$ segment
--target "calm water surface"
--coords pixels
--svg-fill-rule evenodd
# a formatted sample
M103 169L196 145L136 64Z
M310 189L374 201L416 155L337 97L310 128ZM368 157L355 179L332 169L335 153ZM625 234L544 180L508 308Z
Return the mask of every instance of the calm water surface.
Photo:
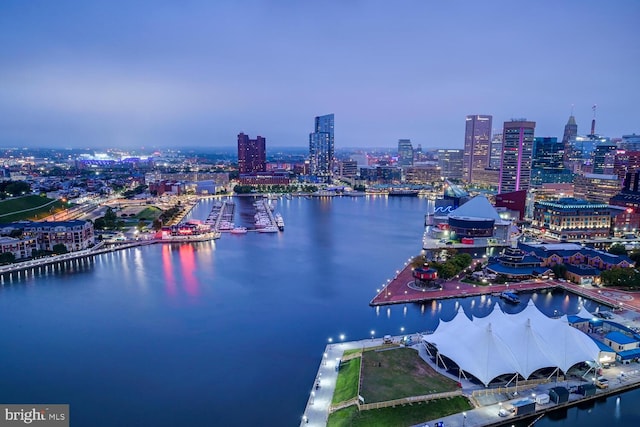
M288 426L298 425L327 340L345 334L347 340L368 338L372 329L378 335L436 329L440 319L450 320L461 305L467 314L486 315L497 302L495 298L479 298L373 308L367 306L378 288L420 250L427 200L415 198L351 198L278 200L276 210L282 213L287 227L282 234L225 235L214 243L160 245L131 249L100 256L93 266L63 274L44 276L0 287L1 352L0 403L70 403L73 426L151 425L156 426L204 425L244 426L249 425ZM629 404L634 392L624 395L620 405L596 404L588 417L585 412L570 410L559 425L584 425L598 415L625 425L639 413ZM523 304L531 298L546 313L576 313L582 300L572 295L542 293L523 297ZM251 227L253 215L252 198L240 198L236 201L236 224ZM214 202L205 200L193 210L193 218L205 219ZM544 418L539 425L550 425L554 422ZM508 310L518 311L524 308L508 306Z

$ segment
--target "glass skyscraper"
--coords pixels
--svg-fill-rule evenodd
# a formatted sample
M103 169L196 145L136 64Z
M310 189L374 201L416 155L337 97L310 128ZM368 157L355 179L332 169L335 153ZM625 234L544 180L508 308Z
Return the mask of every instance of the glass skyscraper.
M332 175L332 164L334 156L334 114L315 117L315 123L314 132L309 135L309 152L310 174L318 178L321 182L330 183Z
M400 139L398 142L398 166L409 166L413 165L413 161L414 155L413 147L411 141L408 139Z

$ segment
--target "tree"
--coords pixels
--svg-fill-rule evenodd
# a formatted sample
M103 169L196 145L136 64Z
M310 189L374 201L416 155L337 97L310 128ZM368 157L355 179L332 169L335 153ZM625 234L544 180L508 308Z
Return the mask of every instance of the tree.
M0 253L0 264L4 264L13 263L15 260L15 255L11 252L2 252L4 253Z
M609 286L632 287L640 287L640 274L633 268L613 268L609 270L602 271L600 276L604 285Z
M105 228L109 228L110 229L114 228L116 224L117 216L111 207L108 207L103 218L105 222Z
M59 244L54 245L52 249L53 249L53 253L58 255L60 254L64 254L68 252L67 246L61 243L57 243Z
M96 218L94 222L94 229L99 230L105 229L106 227L106 222L103 216L98 218Z
M551 268L556 278L564 278L566 273L567 269L566 265L562 264L556 264Z
M624 245L619 243L614 243L616 244L611 245L608 250L608 253L615 255L627 255L627 251Z
M159 219L154 219L152 225L152 227L156 232L161 230L162 228L162 221Z
M636 251L633 251L628 255L631 260L638 264L640 263L640 251L638 250L634 250Z
M15 197L20 195L29 193L31 192L31 188L29 184L25 182L21 181L12 181L6 186L5 191Z
M445 279L448 279L454 277L460 271L455 264L449 261L447 261L441 265L440 271L438 272L441 277Z
M424 255L418 255L414 257L413 257L410 263L413 268L416 268L421 267L426 263L426 259Z
M470 254L465 253L461 253L454 256L451 260L453 263L460 267L460 271L461 270L467 267L472 263L473 259Z

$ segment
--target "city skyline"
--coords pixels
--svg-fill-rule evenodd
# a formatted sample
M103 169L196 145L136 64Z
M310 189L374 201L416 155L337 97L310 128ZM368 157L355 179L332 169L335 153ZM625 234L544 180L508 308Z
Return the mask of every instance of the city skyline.
M615 137L636 132L640 108L630 95L640 88L634 73L640 60L634 18L640 14L640 4L628 0L609 4L594 2L542 2L526 9L511 2L469 3L462 9L450 3L411 2L401 5L383 3L329 2L323 6L323 13L332 18L318 30L316 5L257 1L215 4L197 1L184 5L150 2L95 4L65 1L53 2L6 2L0 15L0 61L0 143L4 146L57 147L233 147L238 132L265 135L273 147L301 147L307 145L310 118L323 111L333 111L340 122L335 137L336 147L393 147L399 139L408 139L424 148L463 148L465 131L460 124L468 114L491 114L497 124L521 116L537 122L536 135L561 137L568 116L574 115L581 135L589 133L593 104L597 104L597 134ZM508 53L526 52L526 67L507 62ZM535 25L532 30L523 31L521 15ZM238 21L244 26L258 31L238 30Z

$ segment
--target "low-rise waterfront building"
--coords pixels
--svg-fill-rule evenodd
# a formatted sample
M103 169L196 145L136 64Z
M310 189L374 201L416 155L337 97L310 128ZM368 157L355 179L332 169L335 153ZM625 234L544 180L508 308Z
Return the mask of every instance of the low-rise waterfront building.
M538 201L534 203L532 227L538 230L543 237L559 240L606 238L610 235L612 217L622 212L623 209L603 203L598 203L572 198L562 198L555 201Z
M35 238L31 237L13 238L15 237L2 236L0 239L0 253L12 253L16 260L32 257L32 250L37 249L37 242Z
M13 231L21 231L22 239L33 239L36 243L36 249L52 251L55 245L62 244L71 252L86 249L92 246L95 242L94 229L92 223L88 221L76 220L70 221L44 221L40 222L22 221L5 224L0 225L0 234L8 235ZM31 245L30 240L27 240L24 245Z
M536 244L519 242L517 247L508 248L499 256L491 258L486 268L487 271L514 280L521 280L536 277L543 277L550 274L553 267L562 264L566 267L566 278L575 283L585 285L600 284L600 275L602 271L614 268L626 268L634 266L633 260L623 255L615 255L571 243L559 244Z

